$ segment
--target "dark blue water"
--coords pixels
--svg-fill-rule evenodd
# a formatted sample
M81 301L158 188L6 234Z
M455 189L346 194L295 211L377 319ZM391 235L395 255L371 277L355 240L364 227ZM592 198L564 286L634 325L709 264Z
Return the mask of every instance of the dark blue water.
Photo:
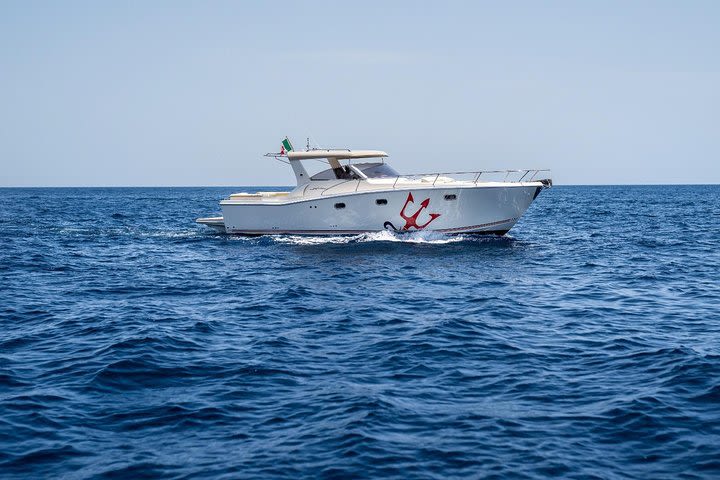
M507 238L372 235L326 239L289 237L230 238L193 224L194 218L217 212L217 200L237 189L2 189L0 199L0 477L5 478L533 478L719 478L720 467L720 186L650 186L646 187L557 187L543 193Z

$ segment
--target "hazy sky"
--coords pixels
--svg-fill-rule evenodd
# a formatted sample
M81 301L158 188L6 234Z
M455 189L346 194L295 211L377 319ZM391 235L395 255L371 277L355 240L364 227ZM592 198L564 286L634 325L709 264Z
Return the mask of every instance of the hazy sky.
M276 150L285 134L301 147L308 135L321 147L375 148L387 151L395 168L405 173L506 168L550 167L558 184L633 183L720 183L720 1L412 2L87 1L40 2L0 0L0 186L166 185L288 185L295 179L287 166L261 156Z

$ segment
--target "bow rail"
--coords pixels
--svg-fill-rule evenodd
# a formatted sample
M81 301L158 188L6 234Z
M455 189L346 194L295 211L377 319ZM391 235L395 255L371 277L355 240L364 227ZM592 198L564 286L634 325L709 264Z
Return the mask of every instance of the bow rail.
M410 180L418 178L422 181L427 181L428 177L433 177L432 183L433 187L440 179L447 179L452 181L469 182L477 185L480 181L487 182L516 183L540 181L546 184L549 188L552 184L550 177L551 169L514 169L512 170L494 170L451 172L410 174L408 175L399 175L391 178L395 178L393 185L394 188L400 180L406 179ZM547 173L549 177L535 180L542 173ZM457 177L466 177L464 178L455 178Z
M458 172L424 173L362 179L350 179L328 187L321 192L321 196L334 189L352 182L358 183L353 191L366 190L370 191L390 188L394 190L400 188L407 188L410 184L429 187L444 185L449 187L453 184L465 186L486 183L508 183L512 184L536 182L542 183L545 189L552 186L551 169L521 169L519 170L491 170ZM362 184L365 188L361 189Z

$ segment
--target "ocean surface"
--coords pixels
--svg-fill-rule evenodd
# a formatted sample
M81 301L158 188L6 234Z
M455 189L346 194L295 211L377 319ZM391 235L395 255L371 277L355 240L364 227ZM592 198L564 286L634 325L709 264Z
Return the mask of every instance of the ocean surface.
M559 187L543 192L517 226L504 238L385 233L329 238L276 237L232 238L193 223L195 218L219 212L217 201L238 188L0 189L0 479L161 478L528 478L669 479L720 478L720 186L651 186Z

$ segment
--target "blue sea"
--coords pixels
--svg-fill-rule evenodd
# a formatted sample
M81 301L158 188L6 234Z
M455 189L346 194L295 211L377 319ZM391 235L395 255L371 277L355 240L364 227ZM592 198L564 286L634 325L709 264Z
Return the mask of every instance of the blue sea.
M230 237L193 223L196 217L218 213L218 200L240 188L134 188L0 189L0 479L171 478L308 478L439 479L454 478L695 479L720 477L720 186L559 186L543 192L508 237L370 234L351 237Z

